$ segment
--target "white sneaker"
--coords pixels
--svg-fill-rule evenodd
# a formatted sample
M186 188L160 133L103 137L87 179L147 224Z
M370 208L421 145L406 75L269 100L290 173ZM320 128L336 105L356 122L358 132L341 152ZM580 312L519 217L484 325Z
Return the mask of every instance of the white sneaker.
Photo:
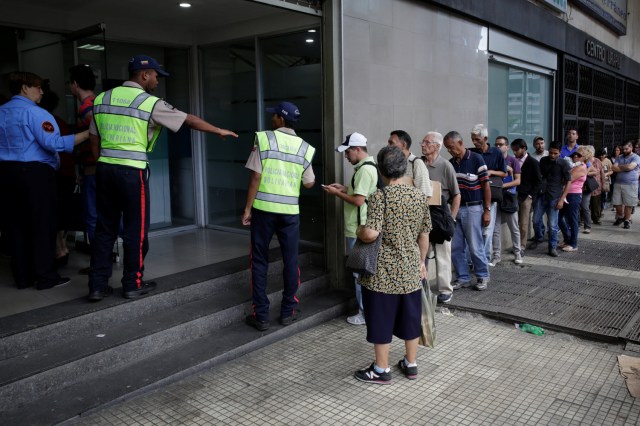
M522 264L523 260L522 261L522 257L520 253L517 253L515 256L514 263L517 264Z
M347 317L347 321L349 324L356 325L366 325L366 322L362 312L359 311L356 315L351 316Z
M494 258L490 259L492 260L488 263L488 266L494 267L495 266L502 260L499 258L494 257Z

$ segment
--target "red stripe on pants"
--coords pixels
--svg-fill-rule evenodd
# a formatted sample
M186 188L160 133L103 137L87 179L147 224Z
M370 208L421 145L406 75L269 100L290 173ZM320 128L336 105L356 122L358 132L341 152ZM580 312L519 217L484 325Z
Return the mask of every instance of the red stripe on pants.
M137 289L141 288L142 284L141 275L141 271L143 267L144 259L143 252L144 236L145 236L146 198L144 176L144 170L139 170L140 178L141 190L140 188L141 218L139 248L139 271L137 272L136 283Z

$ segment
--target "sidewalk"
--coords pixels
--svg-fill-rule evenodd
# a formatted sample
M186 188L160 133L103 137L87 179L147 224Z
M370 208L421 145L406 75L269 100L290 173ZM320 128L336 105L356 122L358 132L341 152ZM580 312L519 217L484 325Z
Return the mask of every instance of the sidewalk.
M420 348L418 355L419 377L415 382L405 379L396 368L392 368L394 384L387 386L360 383L353 378L353 371L366 365L373 360L372 346L365 341L365 327L348 325L342 318L297 335L214 369L162 388L141 397L111 407L78 421L81 425L219 424L232 425L267 424L271 425L300 424L329 425L412 424L511 425L558 424L633 425L640 419L640 403L629 396L623 379L618 372L616 356L624 352L621 346L611 346L580 340L564 334L548 333L542 337L526 334L507 324L495 322L470 314L455 316L437 313L439 343L435 350ZM403 355L403 344L395 339L391 351L391 360L397 362Z

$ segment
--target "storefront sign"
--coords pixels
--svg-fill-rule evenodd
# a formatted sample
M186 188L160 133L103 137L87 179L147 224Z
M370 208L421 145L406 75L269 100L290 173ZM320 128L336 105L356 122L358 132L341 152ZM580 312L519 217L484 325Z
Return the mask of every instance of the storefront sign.
M542 2L546 4L552 8L560 12L566 13L567 9L567 0L542 0Z
M585 42L585 55L589 57L593 58L614 68L620 69L621 65L621 56L619 53L596 41L588 38Z
M588 13L604 23L615 32L620 35L625 35L627 26L627 0L573 0L574 3Z

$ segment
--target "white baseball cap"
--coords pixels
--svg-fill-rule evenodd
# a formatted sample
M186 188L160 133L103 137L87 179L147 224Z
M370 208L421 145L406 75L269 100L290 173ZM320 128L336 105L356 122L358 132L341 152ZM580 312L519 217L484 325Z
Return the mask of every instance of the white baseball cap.
M337 152L343 152L351 147L366 147L367 138L363 135L357 132L354 132L346 137L345 141L340 145L336 149Z

